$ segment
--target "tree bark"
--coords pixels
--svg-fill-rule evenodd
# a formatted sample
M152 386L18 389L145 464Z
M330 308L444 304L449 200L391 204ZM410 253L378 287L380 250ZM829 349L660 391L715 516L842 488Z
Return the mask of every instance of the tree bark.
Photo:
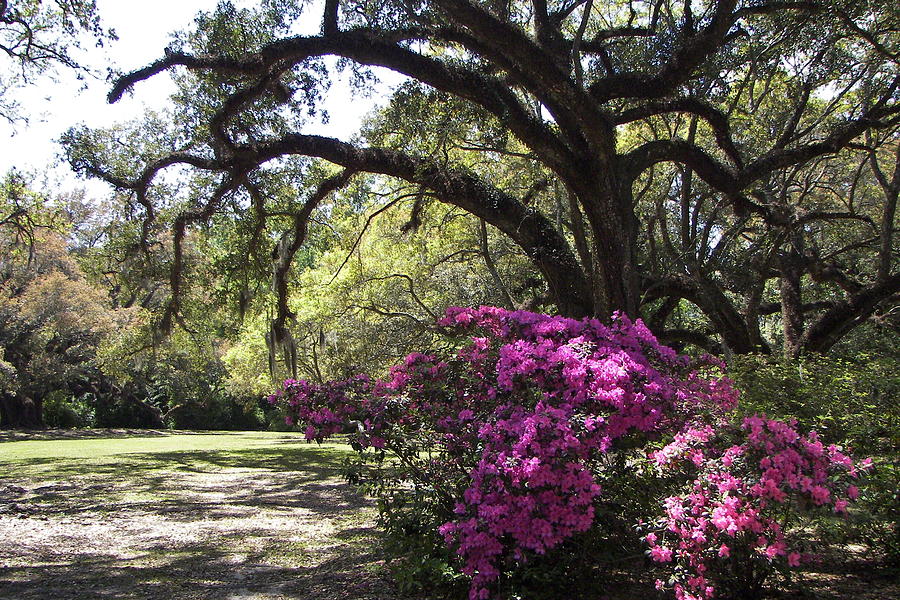
M593 239L595 250L592 255L600 280L594 283L602 289L603 303L595 302L593 308L594 316L606 319L615 311L633 318L639 317L639 281L636 249L638 221L634 213L630 180L619 173L614 160L606 160L599 171L599 177L585 178L578 182L570 182L570 186L575 193L594 234Z
M793 247L781 259L780 271L781 273L780 282L781 310L783 327L784 353L785 357L793 357L799 353L804 327L804 321L801 285L802 272L802 258Z

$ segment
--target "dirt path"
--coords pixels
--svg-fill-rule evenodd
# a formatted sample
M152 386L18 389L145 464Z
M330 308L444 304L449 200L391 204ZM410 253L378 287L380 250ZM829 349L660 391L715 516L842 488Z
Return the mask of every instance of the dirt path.
M27 465L28 477L0 470L0 599L42 600L127 598L179 600L214 598L218 600L336 599L385 600L398 597L381 575L372 510L366 501L339 479L335 462L313 448L301 447L292 464L280 465L279 455L294 452L283 448L222 453L212 451L119 456L113 461L81 469L76 461L53 465L42 472L34 461Z

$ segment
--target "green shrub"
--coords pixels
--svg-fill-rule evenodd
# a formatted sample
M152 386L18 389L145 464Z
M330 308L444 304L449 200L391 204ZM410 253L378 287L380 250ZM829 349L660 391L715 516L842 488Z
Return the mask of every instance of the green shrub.
M159 408L141 400L139 396L133 393L131 389L127 389L119 393L106 393L92 399L92 404L95 408L96 418L93 426L104 428L145 428L154 429L162 426L161 415Z
M833 443L849 445L857 455L885 456L896 452L900 442L900 361L893 358L861 355L854 360L817 355L790 360L766 356L735 356L729 365L729 373L741 391L740 409L743 414L765 413L771 417L785 419L796 418L802 428L815 430L825 439Z
M51 392L44 398L43 407L43 417L44 423L47 427L64 429L75 428L93 427L96 423L94 405L88 396L74 397L65 390L56 390Z
M169 401L173 406L166 415L165 420L168 427L176 429L215 430L257 430L265 428L265 417L260 407L250 399L241 399L233 397L226 393L213 393L204 398L173 399Z

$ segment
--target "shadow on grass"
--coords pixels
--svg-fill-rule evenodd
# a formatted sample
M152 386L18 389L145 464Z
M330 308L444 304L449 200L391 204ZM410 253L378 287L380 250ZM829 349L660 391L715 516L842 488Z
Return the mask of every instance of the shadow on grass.
M318 476L338 474L343 459L353 454L352 450L335 447L323 447L294 442L288 447L267 447L225 450L184 450L121 454L106 458L101 462L87 460L50 457L26 458L0 462L13 473L17 469L24 474L41 466L46 474L59 476L104 475L139 475L158 470L177 470L193 472L209 472L225 468L262 469L281 472L294 471Z
M108 428L104 429L74 429L12 430L0 429L0 443L20 441L53 441L99 439L120 439L150 437L193 436L235 436L242 437L248 434L273 434L277 436L278 432L233 430L173 430L121 428ZM293 443L303 438L291 432L281 432L284 436L283 440L272 436L273 441L277 440L284 443Z
M209 433L200 431L177 431L146 429L49 429L45 430L0 430L0 442L25 441L48 441L115 438L150 437L159 437L175 435L187 435Z
M8 524L23 524L23 533L53 527L66 537L51 537L39 545L34 541L4 558L4 547L13 537L0 539L0 599L42 600L124 598L163 600L338 599L385 600L398 597L375 572L379 560L377 534L367 525L370 502L339 477L343 460L354 453L347 449L296 444L244 449L129 453L89 460L41 458L21 459L0 464L0 516ZM111 540L109 545L89 539L95 533Z
M340 474L343 461L354 453L340 448L305 445L215 451L184 451L124 454L100 463L74 459L66 460L44 457L0 463L0 468L8 474L0 479L0 501L29 500L18 511L47 514L74 513L98 509L103 506L115 510L154 501L167 512L207 511L212 515L235 506L261 507L308 508L330 505L334 512L362 508L366 501L350 487L342 484ZM27 479L47 482L27 490L21 486ZM16 478L16 472L26 475ZM206 499L211 493L216 498ZM126 503L127 498L137 499Z
M262 557L251 555L236 558L211 545L196 545L178 548L163 554L153 553L137 558L124 559L101 555L82 555L66 563L24 567L0 567L0 598L35 600L134 598L150 600L234 599L385 600L395 597L388 584L372 574L372 564L377 558L370 553L371 544L358 543L341 547L327 559L312 566L285 567L262 562Z

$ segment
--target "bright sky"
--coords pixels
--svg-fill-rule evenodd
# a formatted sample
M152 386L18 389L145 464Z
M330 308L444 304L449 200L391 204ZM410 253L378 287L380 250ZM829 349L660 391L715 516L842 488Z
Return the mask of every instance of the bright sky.
M13 168L28 172L41 172L52 166L51 178L65 187L86 187L91 194L103 194L106 186L77 181L66 165L58 163L59 147L54 141L71 126L83 123L93 127L102 127L139 117L147 109L159 109L165 106L167 97L175 89L166 76L159 76L138 84L134 92L111 106L105 100L111 84L103 80L87 80L87 89L80 89L83 84L67 73L61 73L56 82L45 80L21 90L16 95L30 123L13 126L0 121L0 175ZM98 10L104 25L115 29L119 39L102 49L90 49L85 61L91 66L103 68L110 64L123 71L129 71L146 65L160 57L169 40L169 33L190 27L196 12L213 10L218 0L97 0ZM383 104L390 87L400 79L381 69L378 73L383 82L373 97L353 97L346 78L335 81L326 98L326 105L331 117L329 124L309 127L304 132L348 139L358 130L363 118L379 104ZM300 25L303 35L318 32L321 15L315 8ZM236 0L238 6L253 5L249 0Z

